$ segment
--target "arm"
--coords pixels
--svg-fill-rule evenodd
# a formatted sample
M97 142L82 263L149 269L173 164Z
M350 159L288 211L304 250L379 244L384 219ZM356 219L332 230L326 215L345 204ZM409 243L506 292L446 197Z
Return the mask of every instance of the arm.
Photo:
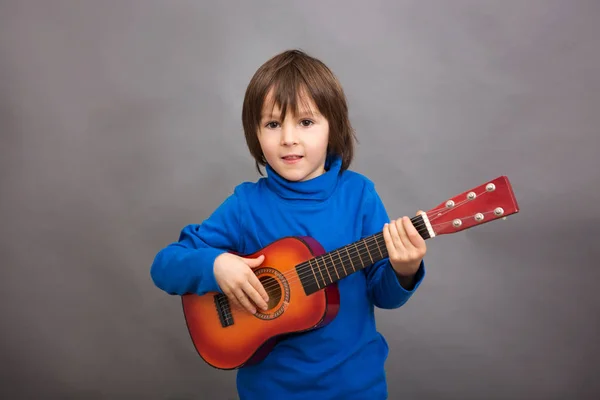
M388 258L386 258L364 269L366 275L368 295L372 303L377 307L384 309L391 309L398 308L407 302L420 285L425 275L425 267L422 261L415 275L411 276L403 277L396 273ZM370 186L365 189L365 201L363 207L363 223L362 238L382 231L385 223L389 223L390 221L384 206L374 187Z
M238 212L238 198L235 193L229 197L201 224L192 224L183 228L177 242L170 244L158 252L151 266L151 276L155 285L169 294L178 295L189 293L202 294L212 291L222 291L214 278L214 261L221 254L239 248L239 223L237 218Z

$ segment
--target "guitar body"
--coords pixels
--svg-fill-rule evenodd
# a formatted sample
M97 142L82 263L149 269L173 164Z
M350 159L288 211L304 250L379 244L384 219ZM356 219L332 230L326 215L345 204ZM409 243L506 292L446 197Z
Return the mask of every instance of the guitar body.
M233 304L222 294L214 292L202 295L188 294L182 296L183 311L191 339L197 351L204 361L218 369L234 369L257 363L264 359L279 340L288 335L312 330L326 325L335 317L339 308L340 299L337 285L334 283L307 296L295 266L325 253L323 247L314 239L307 237L284 237L255 252L244 257L254 258L264 254L265 260L254 271L269 295L268 310L258 310L255 316L248 311Z

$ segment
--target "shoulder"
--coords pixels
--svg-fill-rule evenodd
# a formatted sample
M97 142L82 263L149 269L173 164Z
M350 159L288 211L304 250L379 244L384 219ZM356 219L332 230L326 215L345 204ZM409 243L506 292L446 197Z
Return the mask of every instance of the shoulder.
M232 196L242 201L246 201L261 195L264 191L266 187L266 183L265 178L261 178L256 181L245 181L238 184L234 186Z
M375 182L363 174L357 172L352 170L347 170L342 172L340 180L341 196L345 198L354 198L358 203L360 208L366 213L372 212L372 210L377 209L383 206L383 202L377 190Z
M257 182L242 182L229 187L228 193L222 202L220 206L222 209L223 207L230 208L237 208L241 204L247 201L252 194L256 189Z
M355 193L361 193L364 195L369 196L376 193L375 187L375 183L365 175L355 171L351 170L346 170L340 173L340 185L343 190L351 190Z

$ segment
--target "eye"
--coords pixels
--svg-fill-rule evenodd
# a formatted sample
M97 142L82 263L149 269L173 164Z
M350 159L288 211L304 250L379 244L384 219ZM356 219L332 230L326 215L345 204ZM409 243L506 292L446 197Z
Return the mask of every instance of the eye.
M278 124L277 122L273 121L269 122L264 126L268 128L273 129L277 128Z
M310 120L306 119L305 119L301 121L301 125L307 127L313 124L314 122Z

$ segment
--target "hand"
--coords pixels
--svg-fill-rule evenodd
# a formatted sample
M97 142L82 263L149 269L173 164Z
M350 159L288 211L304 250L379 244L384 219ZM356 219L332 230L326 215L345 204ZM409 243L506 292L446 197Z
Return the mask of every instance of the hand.
M384 225L383 234L390 261L392 266L398 275L409 279L415 275L426 252L426 245L424 240L417 231L408 217L405 216ZM418 210L417 215L423 212Z
M267 309L268 296L264 288L252 269L261 265L264 260L264 254L254 259L240 257L230 253L224 253L215 258L214 269L215 278L224 294L235 304L246 309L252 314L257 313L256 305L264 310Z

